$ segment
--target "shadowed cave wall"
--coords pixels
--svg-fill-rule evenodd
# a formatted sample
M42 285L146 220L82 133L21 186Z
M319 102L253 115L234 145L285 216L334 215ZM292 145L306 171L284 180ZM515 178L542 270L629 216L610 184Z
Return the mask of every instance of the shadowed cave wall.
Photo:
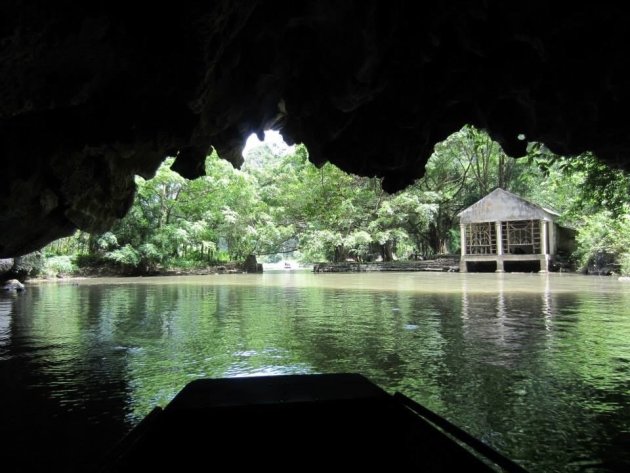
M611 165L628 168L628 126L630 46L629 16L623 7L573 4L570 9L540 1L521 3L484 1L419 4L415 2L312 1L296 2L222 1L140 8L109 2L45 2L13 0L0 6L0 257L21 255L76 230L103 231L126 213L134 197L134 174L151 177L165 156L178 156L173 168L189 179L200 175L208 150L215 146L220 156L238 166L242 147L249 133L279 128L287 140L306 143L313 163L329 161L356 174L383 176L386 190L398 190L421 176L434 144L468 123L488 130L512 157L523 155L525 143L516 137L523 133L529 141L542 141L554 152L571 156L590 149Z

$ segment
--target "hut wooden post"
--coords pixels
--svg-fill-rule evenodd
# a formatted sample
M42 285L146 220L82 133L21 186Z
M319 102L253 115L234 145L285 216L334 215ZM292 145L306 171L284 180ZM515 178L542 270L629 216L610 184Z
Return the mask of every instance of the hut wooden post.
M504 272L503 257L502 227L501 221L495 221L496 245L496 252L497 256L496 261L497 269L496 267L496 272Z
M547 256L548 252L547 241L547 221L543 220L540 220L540 235L541 243L540 241L541 254L542 256L540 260L540 272L547 272L548 268L548 261Z
M460 224L460 241L461 251L460 268L460 272L467 272L467 268L465 259L466 251L466 224Z

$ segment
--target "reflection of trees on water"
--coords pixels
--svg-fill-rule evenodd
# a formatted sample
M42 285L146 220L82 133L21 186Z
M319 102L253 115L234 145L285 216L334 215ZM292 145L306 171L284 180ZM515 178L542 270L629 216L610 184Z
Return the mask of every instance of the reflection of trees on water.
M144 284L35 288L11 302L10 334L10 342L0 347L11 354L13 365L1 364L5 378L26 386L41 385L47 408L66 409L94 417L91 424L129 417L135 422L156 405L165 405L180 388L194 378L267 374L350 371L363 373L387 389L402 391L519 460L545 456L537 465L568 464L598 438L603 458L624 458L617 450L606 452L630 417L628 387L630 308L622 314L606 314L613 308L630 307L630 294L623 292L596 295L555 291L548 278L526 278L538 291L523 292L499 275L485 284L469 283L474 279L461 277L461 292L430 293L288 287ZM0 320L7 307L0 298Z
M461 294L431 294L322 291L305 296L311 308L310 316L291 319L302 358L317 371L359 371L390 390L400 390L451 419L482 439L529 466L545 469L572 462L591 449L596 441L605 449L623 429L620 419L628 419L628 414L612 420L599 414L590 415L584 405L594 394L583 373L576 370L577 364L610 363L610 356L588 361L578 354L585 341L579 322L586 319L606 330L601 318L592 318L591 298L576 292L554 292L549 276L530 279L536 290L530 288L525 292L498 276L495 286L467 290L464 281ZM629 307L618 299L621 295L610 295L614 307ZM628 395L617 397L619 406L628 405ZM620 453L616 450L613 456L609 451L603 458L620 458ZM562 367L553 366L567 355ZM319 314L324 306L327 314Z
M11 325L14 301L16 300L17 294L9 292L10 293L4 293L0 292L0 362L4 356L4 351L3 347L10 342Z
M462 319L467 355L450 367L473 382L465 381L469 404L486 407L475 411L467 409L457 402L449 403L463 423L470 425L474 435L490 436L487 440L508 452L512 457L528 459L539 457L542 463L570 465L596 444L605 449L614 444L630 414L618 415L630 402L629 390L630 378L626 370L625 382L613 373L617 364L615 360L624 349L630 361L630 348L621 348L621 340L628 340L630 336L627 299L629 295L622 292L612 292L605 295L571 292L556 292L546 275L539 293L524 293L505 287L502 277L497 275L497 294L482 294L462 288ZM603 311L613 312L618 324L625 325L625 335L620 335L611 325L612 320L602 316ZM608 461L621 457L619 452L601 454ZM517 441L522 437L544 439L541 443ZM602 413L612 404L616 405L614 412ZM593 347L605 347L598 351Z
M67 469L81 464L88 470L105 450L115 443L128 428L125 424L125 394L124 363L95 342L100 336L93 320L89 320L89 300L79 287L67 285L45 287L31 286L14 299L6 351L0 362L0 384L2 388L0 407L0 434L3 439L5 463L19 465L26 471L46 471Z

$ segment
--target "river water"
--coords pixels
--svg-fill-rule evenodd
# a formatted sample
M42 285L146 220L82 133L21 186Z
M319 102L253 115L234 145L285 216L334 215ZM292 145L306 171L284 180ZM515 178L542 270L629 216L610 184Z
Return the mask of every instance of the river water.
M3 439L2 471L85 471L156 405L164 406L187 382L197 378L307 373L360 372L388 391L400 391L438 413L534 472L630 471L630 285L610 278L557 274L364 273L360 274L322 274L284 272L273 274L78 280L30 285L25 293L0 295L0 434Z

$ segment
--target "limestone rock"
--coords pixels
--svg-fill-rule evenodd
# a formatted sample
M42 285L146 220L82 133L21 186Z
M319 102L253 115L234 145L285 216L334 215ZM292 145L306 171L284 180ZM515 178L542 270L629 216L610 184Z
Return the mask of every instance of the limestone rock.
M134 175L151 177L165 156L178 156L174 167L186 177L199 176L211 146L237 166L241 161L241 149L249 133L278 128L288 140L306 143L313 163L333 162L350 173L384 176L384 186L390 191L399 189L421 176L434 144L468 123L487 130L513 156L523 155L526 140L544 142L556 153L572 155L589 149L613 165L629 168L630 44L629 13L623 4L572 3L571 8L540 0L525 2L428 2L419 7L413 2L358 1L326 2L315 0L274 3L224 0L148 7L112 2L32 2L17 0L0 5L0 147L3 184L0 188L0 257L23 255L75 230L103 231L126 213L135 194Z
M18 280L16 279L11 279L7 281L2 285L2 290L7 291L16 291L20 292L25 290L25 286Z
M0 259L0 275L1 275L10 271L14 264L14 262L13 258L3 258L5 259Z

